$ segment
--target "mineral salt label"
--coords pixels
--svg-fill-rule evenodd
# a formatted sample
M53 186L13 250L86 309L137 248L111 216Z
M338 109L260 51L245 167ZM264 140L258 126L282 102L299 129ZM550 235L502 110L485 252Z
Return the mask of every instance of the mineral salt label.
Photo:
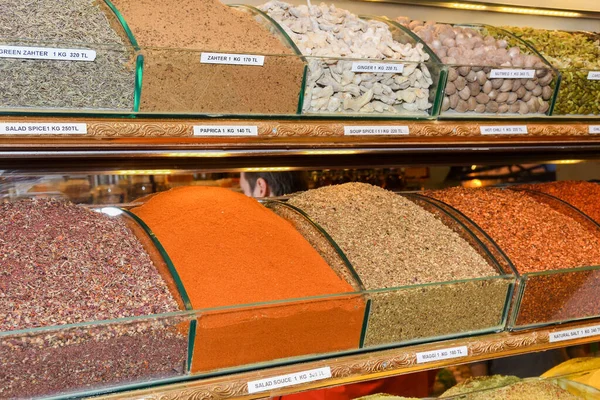
M248 390L249 394L267 391L279 388L330 378L332 376L330 367L324 367L305 371L269 378L248 382Z
M519 125L517 126L480 126L480 131L482 135L487 135L508 134L527 134L528 130L526 125Z
M96 58L96 50L79 49L57 48L34 47L14 46L0 46L0 58L12 58L33 59L48 60L71 61L76 61L93 62Z
M214 125L202 125L200 126L194 126L193 128L194 136L204 136L209 137L214 136L218 137L229 136L258 136L258 126L236 126Z
M589 128L589 134L600 134L600 125L590 125Z
M462 346L456 347L443 349L424 352L416 353L417 363L419 364L450 359L464 357L468 356L468 346Z
M206 53L202 52L201 55L201 63L214 64L244 65L253 66L263 66L264 64L265 57L259 55L237 54L215 53Z
M344 126L344 135L348 136L365 135L409 135L409 126Z
M589 71L588 74L587 79L590 80L600 80L600 71Z
M69 134L82 135L87 133L87 124L83 123L0 123L0 134L9 135L33 135L56 134Z
M381 63L359 62L353 62L351 67L351 71L354 72L382 73L402 73L404 68L404 64L390 63Z
M573 339L589 337L593 336L600 335L600 324L595 326L585 327L553 332L549 333L549 339L550 343L565 341Z
M524 78L531 79L535 77L535 70L523 70L519 69L515 70L511 69L492 69L490 73L490 78L518 79Z

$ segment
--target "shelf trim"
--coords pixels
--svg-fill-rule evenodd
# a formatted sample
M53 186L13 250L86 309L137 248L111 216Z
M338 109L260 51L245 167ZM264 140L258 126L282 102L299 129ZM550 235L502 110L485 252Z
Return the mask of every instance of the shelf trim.
M515 332L506 332L411 346L395 349L374 351L368 353L315 361L212 378L184 382L128 392L119 393L94 398L98 400L143 400L220 399L236 398L253 399L296 393L309 390L335 386L455 365L588 343L600 340L599 336L588 337L559 342L550 343L550 333L575 328L584 328L599 325L600 319L596 320L560 325L527 331ZM256 380L315 369L330 366L333 377L323 380L250 395L247 389L247 383ZM467 345L469 356L421 364L417 364L416 353Z

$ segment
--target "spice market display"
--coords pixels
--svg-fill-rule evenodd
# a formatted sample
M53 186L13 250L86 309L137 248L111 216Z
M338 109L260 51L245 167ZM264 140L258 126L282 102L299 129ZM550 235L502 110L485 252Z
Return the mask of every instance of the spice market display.
M243 365L289 357L356 349L359 345L365 306L362 297L356 295L340 296L318 300L298 300L268 304L273 301L297 299L354 292L353 286L335 273L319 254L288 222L254 200L226 189L202 187L182 187L153 196L146 204L132 210L151 228L173 261L194 308L199 310L219 307L249 305L244 307L224 309L200 313L198 319L192 371L196 372ZM312 340L317 335L320 341Z
M364 284L366 290L391 289L386 291L375 291L368 296L372 299L364 347L485 330L495 330L501 325L506 301L512 280L498 277L502 272L490 258L485 259L475 247L445 223L449 218L444 219L404 197L371 185L359 183L349 183L316 189L292 197L288 202L299 208L327 231L344 252ZM474 278L489 278L462 282L453 282ZM447 298L457 299L452 303L444 303ZM423 285L436 282L440 285Z
M148 316L178 311L178 303L143 246L123 220L92 211L61 200L37 199L0 204L0 215L0 394L0 398L27 398L98 389L106 386L148 381L181 375L187 371L187 325L176 318L153 318L124 321L122 318ZM109 321L103 324L71 325L95 321Z

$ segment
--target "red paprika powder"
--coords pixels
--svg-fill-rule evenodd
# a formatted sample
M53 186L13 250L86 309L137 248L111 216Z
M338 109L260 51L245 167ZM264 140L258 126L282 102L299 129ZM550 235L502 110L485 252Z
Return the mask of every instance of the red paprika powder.
M165 248L178 272L195 309L200 309L353 292L352 286L337 275L292 225L253 199L226 189L207 187L182 187L158 194L133 210L151 229ZM289 357L338 351L358 348L364 313L364 303L357 294L336 298L207 311L198 318L192 372L205 371Z

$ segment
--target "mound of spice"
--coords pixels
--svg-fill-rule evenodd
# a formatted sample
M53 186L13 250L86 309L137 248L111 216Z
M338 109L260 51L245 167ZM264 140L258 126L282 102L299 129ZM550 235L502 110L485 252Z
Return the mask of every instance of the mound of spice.
M568 203L577 208L600 224L600 203L597 202L600 197L600 185L591 182L581 181L558 181L531 185L524 185L520 187L549 194L558 198Z
M496 276L499 272L484 259L468 241L432 213L404 197L371 185L359 183L349 183L311 190L290 198L289 203L301 209L326 230L345 253L367 289L397 288L403 286ZM366 340L366 346L487 328L499 325L509 282L501 278L478 281L376 292L370 295L373 299ZM456 299L456 303L445 300L449 298Z
M520 400L525 399L548 400L576 400L581 398L570 393L551 382L537 379L519 381L505 386L480 391L460 390L456 390L456 388L452 388L442 395L441 398L447 398L460 393L460 399L471 400ZM501 377L504 378L514 378L518 380L516 377Z
M45 47L96 50L96 58L93 62L53 60L40 60L13 58L1 58L0 63L0 83L2 87L1 108L39 108L133 110L133 103L135 74L132 49L125 46L126 41L117 33L120 28L104 3L93 0L44 0L25 2L17 0L2 0L0 4L3 11L0 16L3 40L0 45Z
M567 207L541 200L526 192L493 188L477 189L453 188L425 193L456 208L470 218L489 234L513 262L519 273L533 273L546 271L600 265L600 235L597 228L590 223L586 224L577 214ZM560 274L532 276L528 278L516 325L534 324L600 315L600 297L595 289L600 282L600 271L587 271L565 272Z
M337 275L291 224L260 204L255 200L226 189L207 187L182 187L158 194L133 211L147 224L164 246L178 272L195 309L238 305L315 296L353 292L352 286ZM209 311L202 313L198 322L192 371L202 371L288 357L358 348L364 313L364 305L361 298L352 295L342 298L304 301Z
M140 46L144 48L145 62L140 111L155 112L249 113L296 114L304 68L303 62L284 44L250 14L226 6L217 0L181 0L175 5L169 2L148 0L115 0L114 3L126 20ZM291 56L267 56L263 66L200 64L200 51L250 54L287 55Z
M178 305L141 243L121 219L113 218L64 201L51 199L35 199L0 204L0 332L5 332L0 339L0 369L7 372L0 375L0 397L27 397L133 381L154 376L170 376L184 373L188 339L167 323L157 326L151 323L122 325L107 325L46 333L10 335L10 331L146 315L177 311ZM121 347L126 344L130 351L124 352ZM113 365L108 371L105 365Z

